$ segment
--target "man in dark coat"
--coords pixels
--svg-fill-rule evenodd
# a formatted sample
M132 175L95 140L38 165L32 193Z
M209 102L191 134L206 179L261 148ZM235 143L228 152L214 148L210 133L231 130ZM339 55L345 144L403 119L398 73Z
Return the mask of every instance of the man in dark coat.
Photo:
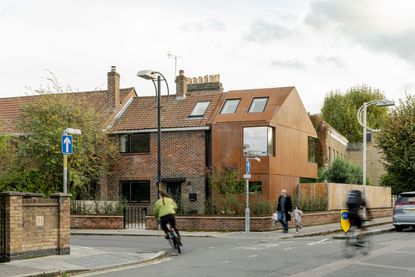
M292 204L291 197L287 194L287 190L283 189L281 192L281 194L278 199L277 209L278 215L278 220L282 225L284 229L284 233L288 233L288 223L291 219Z

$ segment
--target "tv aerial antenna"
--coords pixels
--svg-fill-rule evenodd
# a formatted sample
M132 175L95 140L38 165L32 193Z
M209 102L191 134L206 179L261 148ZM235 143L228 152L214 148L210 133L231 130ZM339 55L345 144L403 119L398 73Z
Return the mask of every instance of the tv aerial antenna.
M170 51L167 53L167 57L170 59L174 59L175 61L174 76L175 78L177 75L177 63L178 59L184 59L185 57L174 54Z

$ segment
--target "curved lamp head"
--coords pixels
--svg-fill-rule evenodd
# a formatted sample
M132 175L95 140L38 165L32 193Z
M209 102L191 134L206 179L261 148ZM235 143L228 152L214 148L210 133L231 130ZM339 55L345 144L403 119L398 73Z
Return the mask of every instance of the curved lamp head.
M157 76L155 71L151 70L142 70L137 73L137 76L148 80L153 80L157 79Z
M384 100L378 100L375 105L381 107L389 106L393 106L396 104L391 100L386 99Z
M81 135L82 133L80 129L68 128L66 128L63 132L63 133L70 134Z

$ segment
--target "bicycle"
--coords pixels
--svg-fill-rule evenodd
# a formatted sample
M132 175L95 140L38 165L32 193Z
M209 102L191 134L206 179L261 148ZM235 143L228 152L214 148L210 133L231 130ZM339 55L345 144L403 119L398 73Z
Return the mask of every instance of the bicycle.
M168 235L168 239L169 243L173 248L177 250L178 254L181 254L181 250L180 246L182 245L180 238L177 234L176 230L172 227L171 227L170 223L167 223L166 226L169 231L167 235Z
M373 245L371 235L367 233L365 229L362 226L363 232L360 234L361 238L359 238L359 231L358 231L356 226L351 226L349 230L346 234L345 243L345 245L343 249L343 255L347 258L353 257L356 253L358 249L363 255L368 255Z

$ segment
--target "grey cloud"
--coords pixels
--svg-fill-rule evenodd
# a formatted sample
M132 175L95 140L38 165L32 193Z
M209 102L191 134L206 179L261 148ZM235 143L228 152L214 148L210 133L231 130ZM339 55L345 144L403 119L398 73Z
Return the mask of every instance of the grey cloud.
M181 29L188 32L195 32L214 31L221 31L221 32L225 31L225 25L221 21L209 19L210 20L208 20L204 22L198 21L194 22L190 22L183 26L182 27Z
M284 37L290 34L290 31L286 27L268 22L260 19L254 21L251 25L249 32L245 35L245 39L248 41L261 42L265 42Z
M344 64L343 60L338 57L332 56L319 56L315 58L315 59L317 63L322 64L334 65L334 66L342 68L345 67L345 62Z
M411 28L405 29L392 33L388 33L381 28L377 28L373 23L373 19L370 15L371 8L376 5L376 1L364 0L359 1L359 5L353 5L349 0L341 0L333 1L319 0L311 3L310 12L305 16L304 23L318 30L327 30L332 31L343 38L348 38L354 42L359 44L369 50L374 50L389 53L397 56L415 66L415 29Z
M271 61L271 66L287 68L296 69L301 69L299 70L305 69L306 65L303 63L296 59L291 59L293 60L275 60Z

